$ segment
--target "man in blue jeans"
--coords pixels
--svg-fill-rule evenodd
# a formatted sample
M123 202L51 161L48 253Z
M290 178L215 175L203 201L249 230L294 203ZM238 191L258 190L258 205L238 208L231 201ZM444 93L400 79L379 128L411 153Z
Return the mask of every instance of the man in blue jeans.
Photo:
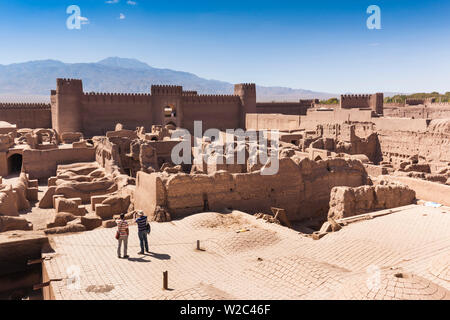
M141 250L138 254L144 254L144 249L145 247L145 252L149 253L147 235L147 216L144 215L143 211L139 210L138 210L135 215L135 220L138 226L138 232L140 243Z

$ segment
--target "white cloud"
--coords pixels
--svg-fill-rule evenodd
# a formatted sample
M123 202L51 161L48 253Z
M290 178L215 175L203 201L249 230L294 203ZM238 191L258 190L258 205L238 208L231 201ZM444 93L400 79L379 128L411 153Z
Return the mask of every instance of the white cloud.
M110 4L115 4L119 2L119 0L107 0L109 1L105 1L105 3Z
M89 24L90 22L88 18L86 17L79 16L78 19L80 20L81 24Z
M129 5L134 5L132 6L137 5L137 2L136 1L128 0L127 3Z
M123 20L127 17L122 13L120 13L119 18L121 20Z

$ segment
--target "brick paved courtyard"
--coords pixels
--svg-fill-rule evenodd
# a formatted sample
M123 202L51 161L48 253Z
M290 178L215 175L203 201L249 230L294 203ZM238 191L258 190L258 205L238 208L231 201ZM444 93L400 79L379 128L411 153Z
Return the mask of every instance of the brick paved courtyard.
M63 279L59 281L52 281L51 287L56 299L428 299L449 299L450 215L450 208L431 208L420 205L412 205L391 214L349 224L339 231L327 235L319 240L314 240L295 231L275 224L270 224L238 211L229 214L203 213L168 223L152 223L152 232L150 236L150 254L141 257L136 225L131 225L128 250L129 259L119 259L116 254L117 242L114 237L116 229L97 229L89 232L53 237L52 242L55 253L47 254L44 265L50 279ZM162 289L164 270L169 272L169 290ZM196 250L196 240L200 240L201 250ZM249 228L248 232L236 233L242 228ZM73 285L68 278L79 278Z

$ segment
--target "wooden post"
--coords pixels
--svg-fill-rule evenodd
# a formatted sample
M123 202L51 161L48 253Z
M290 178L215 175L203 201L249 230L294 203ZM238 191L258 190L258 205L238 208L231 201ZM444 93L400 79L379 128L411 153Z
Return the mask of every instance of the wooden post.
M197 250L200 250L200 240L197 240Z
M163 272L163 288L164 290L168 290L168 271L164 271L166 272Z
M271 207L271 210L274 215L274 218L279 220L281 223L281 224L290 228L292 228L292 226L286 215L285 209L279 208Z

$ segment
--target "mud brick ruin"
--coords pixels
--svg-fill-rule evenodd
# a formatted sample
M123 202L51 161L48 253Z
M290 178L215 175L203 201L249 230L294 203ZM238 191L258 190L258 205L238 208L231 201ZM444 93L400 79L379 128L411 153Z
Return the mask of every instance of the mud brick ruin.
M414 294L424 298L449 299L448 228L439 233L437 226L450 226L450 105L428 100L407 100L405 104L384 104L382 92L371 95L341 95L339 105L321 105L317 99L294 102L256 102L256 84L236 84L232 95L203 95L193 91L184 91L181 86L153 85L147 94L85 93L80 79L57 79L49 104L0 104L0 259L3 263L0 279L9 279L11 274L26 274L21 281L0 281L0 295L26 295L34 284L47 283L42 290L44 299L95 299L96 285L108 285L103 294L118 298L112 284L98 283L71 293L53 279L61 277L59 265L66 266L66 259L82 259L81 251L70 251L64 246L72 240L94 248L100 236L112 241L116 218L123 212L131 223L135 210L142 210L154 224L156 244L180 237L193 242L206 235L203 249L241 261L241 254L265 256L255 264L244 262L223 269L249 284L248 294L258 296L258 288L267 287L265 298L323 298L376 299L389 296L389 290L373 296L370 289L358 290L364 281L359 274L372 262L389 261L381 267L382 280L416 284ZM202 132L217 127L223 137L237 138L225 130L243 129L248 131L279 130L278 148L271 144L266 148L268 153L276 151L279 167L275 175L263 175L262 171L274 164L251 156L252 142L235 143L218 153L207 153L217 142L210 139L175 135L184 129L194 135L194 121L202 121ZM407 248L420 235L432 233L436 253L429 268L423 267L421 257L407 264L381 257L382 248L367 258L367 265L352 264L350 249L355 255L385 246L378 242L391 237L390 233L401 234L398 246ZM195 278L185 287L163 295L137 291L135 298L161 298L182 299L187 297L248 298L218 277L204 280ZM183 141L193 150L197 144L203 160L180 164L173 161L172 151ZM86 273L102 265L103 251L95 262L86 250ZM297 283L319 269L326 283ZM202 264L215 271L218 262L205 253ZM227 162L226 151L236 155L242 150L245 161ZM294 273L283 277L270 272L284 268ZM333 247L350 260L340 261L328 246ZM38 259L40 269L29 269L28 262ZM415 223L428 214L430 223ZM220 289L214 290L201 284L203 280ZM420 286L434 287L433 292L421 291ZM165 267L162 261L154 264L157 271ZM196 262L192 249L187 260ZM202 268L192 262L188 270ZM181 247L174 247L172 254L177 256ZM402 226L416 230L412 236ZM286 288L276 287L280 280ZM428 203L441 209L422 205Z

